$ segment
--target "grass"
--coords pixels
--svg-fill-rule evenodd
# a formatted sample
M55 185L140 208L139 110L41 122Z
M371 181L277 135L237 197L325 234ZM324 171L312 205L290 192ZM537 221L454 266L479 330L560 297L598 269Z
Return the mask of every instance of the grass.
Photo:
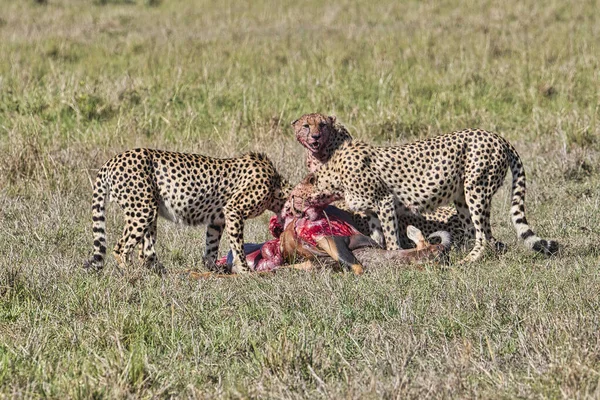
M525 1L489 2L253 1L139 1L9 0L0 3L0 327L0 397L99 398L128 397L401 398L408 397L509 398L596 398L600 396L599 300L600 178L599 38L596 2ZM145 146L225 156L252 150L265 151L289 180L298 181L305 172L300 146L294 141L289 123L305 112L334 113L356 137L376 143L400 143L471 126L497 131L514 143L525 162L528 180L527 213L535 231L564 245L559 256L548 260L529 253L518 244L508 218L510 202L506 185L496 196L492 221L496 236L510 246L507 254L472 265L414 271L381 266L360 277L326 271L311 273L286 271L267 277L191 282L174 275L162 280L135 266L121 277L111 261L101 276L86 274L80 266L91 250L91 177L107 158L130 147ZM158 254L169 270L201 267L204 231L160 222ZM266 214L247 225L247 241L267 240ZM118 237L122 220L114 205L107 218L109 245Z

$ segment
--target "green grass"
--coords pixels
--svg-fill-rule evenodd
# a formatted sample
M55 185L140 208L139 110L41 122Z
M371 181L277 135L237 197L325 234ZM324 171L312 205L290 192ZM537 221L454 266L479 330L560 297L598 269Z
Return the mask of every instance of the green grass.
M0 2L0 328L0 397L101 398L127 397L402 398L406 397L513 398L596 398L600 396L599 303L600 265L600 107L598 6L595 1L559 2L509 1L497 6L491 2L307 1L143 1L7 0ZM499 132L514 143L524 160L528 178L527 215L537 233L564 245L559 256L548 260L526 251L517 241L508 216L511 203L506 186L496 195L492 220L496 236L510 247L500 258L490 255L478 264L412 271L381 266L358 278L343 273L282 271L272 276L191 282L174 274L162 280L135 266L120 276L111 258L102 275L87 275L80 266L91 251L91 181L97 168L110 156L138 145L224 156L255 150L266 152L285 176L297 182L305 172L300 145L295 142L289 123L307 111L335 114L356 137L375 143L400 143L467 127L479 127ZM201 268L204 231L160 222L158 252L167 269ZM266 214L247 225L246 240L259 242L268 238ZM108 216L109 245L119 237L122 219L114 204Z

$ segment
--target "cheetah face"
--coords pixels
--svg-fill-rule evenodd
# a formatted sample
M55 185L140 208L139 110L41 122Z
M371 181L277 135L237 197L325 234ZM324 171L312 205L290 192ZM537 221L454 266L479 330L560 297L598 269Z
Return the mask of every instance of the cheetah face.
M327 144L334 129L335 117L331 116L326 116L322 114L315 113L313 114L306 114L293 122L292 125L297 139L303 146L314 154L318 154Z
M304 180L297 185L292 191L284 209L288 215L297 216L308 215L310 220L312 215L316 215L329 204L342 198L340 195L328 191L320 192L316 189L315 184L316 179L313 173L306 175Z

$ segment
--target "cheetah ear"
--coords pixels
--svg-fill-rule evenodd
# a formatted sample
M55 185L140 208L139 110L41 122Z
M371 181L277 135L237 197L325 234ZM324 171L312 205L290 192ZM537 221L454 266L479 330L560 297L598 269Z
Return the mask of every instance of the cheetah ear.
M300 120L298 119L297 119L292 122L291 123L292 127L293 126Z
M331 125L335 124L336 120L336 116L329 116L327 117L330 125Z

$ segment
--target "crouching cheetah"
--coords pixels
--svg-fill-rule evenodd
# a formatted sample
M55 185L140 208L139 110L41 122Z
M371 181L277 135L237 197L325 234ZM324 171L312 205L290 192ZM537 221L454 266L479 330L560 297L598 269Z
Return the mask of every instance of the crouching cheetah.
M140 259L146 266L159 272L165 271L157 259L155 250L157 219L159 215L171 221L187 225L207 225L204 265L210 267L214 265L222 232L226 229L234 259L234 272L246 272L248 268L243 251L243 235L244 221L262 214L267 209L279 214L292 188L278 173L270 160L263 154L249 153L237 158L221 159L195 154L189 154L149 149L135 149L120 154L107 161L98 172L94 188L92 209L93 215L94 253L92 258L85 263L85 267L98 270L102 268L106 253L105 206L111 198L120 205L125 215L125 226L122 236L115 246L114 251L118 264L125 264L131 251L136 245L141 244Z
M475 245L464 261L476 261L482 256L486 243L496 244L491 232L490 219L491 199L503 182L509 167L513 173L511 219L519 237L524 240L527 247L550 256L558 251L558 242L541 239L535 235L527 223L524 204L525 190L525 174L522 162L514 147L499 135L481 130L468 129L400 146L376 147L359 141L347 140L340 144L329 160L315 172L315 186L319 192L340 193L351 210L365 212L372 218L378 217L381 222L386 249L400 249L399 232L407 230L399 216L429 211L453 201L466 232L475 230Z
M305 148L306 166L310 172L314 172L330 160L333 155L343 144L353 139L345 127L336 121L335 116L327 116L317 113L304 115L291 123L297 140ZM447 231L451 233L454 243L460 243L474 236L474 232L465 232L463 225L454 207L440 207L430 213L409 213L399 215L401 226L414 225L427 236L439 231ZM371 218L363 212L357 212L352 214L354 224L361 233L373 236L383 246L383 238L380 233L381 227L378 220ZM400 234L400 241L403 248L409 246L413 243L406 235Z

